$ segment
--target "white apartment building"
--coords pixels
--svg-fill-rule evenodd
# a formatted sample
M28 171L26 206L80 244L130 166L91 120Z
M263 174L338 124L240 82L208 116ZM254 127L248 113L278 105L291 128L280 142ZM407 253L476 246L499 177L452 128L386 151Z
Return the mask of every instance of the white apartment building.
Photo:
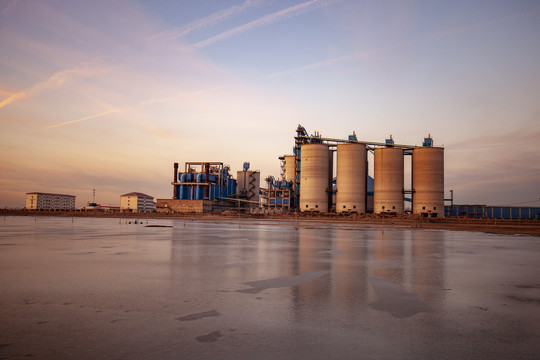
M121 195L120 200L120 211L139 212L151 212L156 210L156 205L153 200L153 197L142 193L136 192L132 192L127 194Z
M75 210L75 202L76 196L70 195L47 193L36 192L26 193L26 202L25 209L42 210Z

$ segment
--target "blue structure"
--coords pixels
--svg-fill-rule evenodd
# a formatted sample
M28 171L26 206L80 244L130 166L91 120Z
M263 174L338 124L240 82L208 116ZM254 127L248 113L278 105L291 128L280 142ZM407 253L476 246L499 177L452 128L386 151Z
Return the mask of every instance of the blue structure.
M536 207L523 207L501 206L473 205L454 205L450 206L445 206L445 217L461 217L474 218L497 219L523 219L540 220L540 208Z
M236 195L237 182L229 173L230 170L228 166L223 167L223 163L210 162L198 163L188 162L186 166L185 172L180 172L175 175L173 198L183 200L216 200L222 197L232 197ZM177 165L175 165L175 171L177 171Z
M423 147L432 147L433 145L433 140L430 135L429 133L427 138L424 138Z

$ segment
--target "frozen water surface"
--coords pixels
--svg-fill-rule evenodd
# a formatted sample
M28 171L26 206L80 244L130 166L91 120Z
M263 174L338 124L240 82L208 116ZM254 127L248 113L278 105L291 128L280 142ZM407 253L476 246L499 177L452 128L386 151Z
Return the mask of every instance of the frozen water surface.
M126 224L126 220L47 217L4 217L0 222L0 359L282 359L537 359L540 351L540 240L535 237L393 228L309 225L296 230L294 224L266 224L170 220L149 220L151 225L169 225L174 227L148 227L144 224Z

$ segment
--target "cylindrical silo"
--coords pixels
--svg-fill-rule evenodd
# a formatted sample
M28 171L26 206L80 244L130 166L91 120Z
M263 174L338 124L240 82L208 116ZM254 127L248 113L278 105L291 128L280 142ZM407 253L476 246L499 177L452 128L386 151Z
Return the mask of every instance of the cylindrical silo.
M330 167L331 162L329 146L324 144L303 144L301 148L301 175L300 198L300 211L310 211L328 212L329 197L331 193L329 187L331 170Z
M284 162L285 172L284 177L286 181L295 181L296 173L296 159L294 155L288 155L284 156Z
M352 212L365 213L366 195L366 166L367 154L365 145L356 143L337 144L337 148L336 201L336 212Z
M434 217L444 217L444 149L435 147L423 147L413 149L412 164L412 182L413 192L413 213L418 214L428 214Z
M387 147L388 148L377 148L374 152L374 213L404 213L404 196L403 192L404 186L404 156L403 149Z

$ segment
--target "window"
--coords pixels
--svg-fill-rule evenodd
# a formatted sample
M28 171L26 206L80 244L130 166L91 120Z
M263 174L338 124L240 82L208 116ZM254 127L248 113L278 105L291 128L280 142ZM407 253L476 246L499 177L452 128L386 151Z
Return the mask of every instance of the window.
M315 208L318 208L318 205L315 205Z
M385 206L382 206L383 211L385 208Z
M434 207L433 210L436 210L436 207Z
M344 204L343 206L344 210L346 207Z
M306 208L308 208L308 205L306 205Z
M354 205L353 208L356 209L356 205Z
M392 209L395 209L395 206L392 206Z
M425 210L425 206L423 206L422 209Z

